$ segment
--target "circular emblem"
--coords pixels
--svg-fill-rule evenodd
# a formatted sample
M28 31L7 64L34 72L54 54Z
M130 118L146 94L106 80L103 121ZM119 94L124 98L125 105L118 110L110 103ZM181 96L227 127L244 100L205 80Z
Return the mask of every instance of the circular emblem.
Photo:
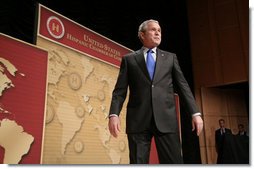
M97 92L97 96L101 102L102 101L105 99L105 95L103 90L100 90Z
M82 141L76 141L74 144L74 151L77 153L81 153L83 151L84 147L84 145Z
M54 118L55 113L52 107L49 105L47 109L46 120L46 124L49 124Z
M76 108L76 115L81 118L85 115L85 109L84 111L83 107L80 106Z
M59 39L63 37L65 32L64 26L61 20L58 18L54 16L50 16L47 21L47 29L50 35L57 39Z
M68 79L68 83L71 89L76 90L77 90L81 87L82 83L82 80L80 75L76 73L71 73L73 74L70 74Z
M124 141L122 139L119 143L119 147L120 151L123 151L121 152L125 151L126 145Z

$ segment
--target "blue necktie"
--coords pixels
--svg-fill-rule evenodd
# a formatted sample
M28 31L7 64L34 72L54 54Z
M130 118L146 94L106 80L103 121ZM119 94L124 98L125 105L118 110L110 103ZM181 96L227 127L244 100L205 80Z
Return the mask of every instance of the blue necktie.
M147 66L148 72L150 76L151 81L153 78L154 73L155 61L152 55L152 51L153 53L152 49L149 49L147 52L146 64Z

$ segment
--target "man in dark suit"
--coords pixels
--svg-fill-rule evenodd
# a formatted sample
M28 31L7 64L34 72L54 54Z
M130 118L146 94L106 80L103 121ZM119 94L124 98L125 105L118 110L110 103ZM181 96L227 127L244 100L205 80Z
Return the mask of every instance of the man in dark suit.
M160 163L175 163L179 164L183 163L181 152L181 148L175 107L174 92L174 87L177 88L179 96L191 115L192 115L193 129L199 135L203 128L203 121L195 100L187 82L179 66L176 54L164 51L157 48L161 41L161 29L157 20L146 20L139 26L138 35L143 46L140 50L128 54L122 58L120 69L117 81L112 95L112 99L109 114L109 129L111 134L116 138L120 131L120 126L119 115L126 97L128 88L129 88L129 99L127 107L126 128L126 132L128 137L130 164L145 163L149 163L149 158L151 142L152 137L154 137Z
M223 119L219 119L219 124L220 128L215 131L215 135L216 151L218 156L217 157L217 164L223 164L224 159L223 159L225 155L222 155L225 153L224 148L224 146L225 136L230 134L231 136L232 134L232 133L231 129L225 127L225 120Z
M238 124L238 130L239 130L237 135L242 136L247 136L247 132L245 131L244 126L243 124Z

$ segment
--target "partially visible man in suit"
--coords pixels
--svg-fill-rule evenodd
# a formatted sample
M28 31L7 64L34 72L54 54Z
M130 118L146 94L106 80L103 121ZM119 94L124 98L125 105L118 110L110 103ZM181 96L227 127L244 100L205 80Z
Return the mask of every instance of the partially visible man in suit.
M238 130L239 130L237 135L243 136L247 136L247 132L246 132L243 124L238 124Z
M225 153L224 150L224 145L225 135L229 134L233 134L232 133L231 129L225 127L225 120L223 119L219 119L219 124L220 128L215 131L215 135L216 151L218 156L217 157L217 164L221 164L225 163L223 161L223 157L224 157L223 153Z
M141 49L128 54L122 58L120 69L117 81L112 95L112 99L109 114L109 129L111 134L116 138L120 131L120 125L119 116L129 88L129 99L127 107L126 128L126 132L128 137L129 149L129 156L131 164L149 163L149 159L151 142L152 137L154 137L160 163L169 164L179 164L183 163L181 152L181 147L178 129L177 119L175 107L174 92L174 87L177 88L179 96L191 115L192 115L193 128L198 136L203 128L203 121L199 110L196 104L194 97L184 76L179 66L176 54L161 50L157 47L161 42L161 28L158 21L154 20L146 20L139 26L138 35L143 45Z

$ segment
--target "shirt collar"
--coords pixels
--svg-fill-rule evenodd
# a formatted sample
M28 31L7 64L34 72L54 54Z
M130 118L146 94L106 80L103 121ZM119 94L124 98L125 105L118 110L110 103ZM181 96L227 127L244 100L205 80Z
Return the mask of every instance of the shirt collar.
M149 49L150 48L144 47L143 48L144 53L148 53L147 52ZM157 47L153 47L155 48L152 48L153 53L155 53L156 55L156 51Z

